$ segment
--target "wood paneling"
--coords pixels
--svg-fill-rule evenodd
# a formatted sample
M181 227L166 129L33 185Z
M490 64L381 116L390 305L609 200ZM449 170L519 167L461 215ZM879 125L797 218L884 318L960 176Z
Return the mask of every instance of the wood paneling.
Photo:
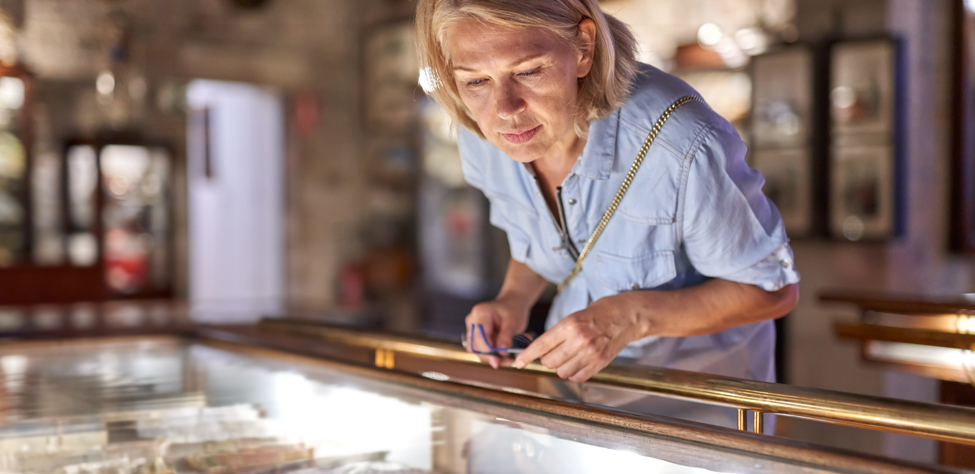
M4 269L0 270L0 305L27 305L53 303L69 303L91 301L105 301L109 296L102 276L102 267L28 267Z

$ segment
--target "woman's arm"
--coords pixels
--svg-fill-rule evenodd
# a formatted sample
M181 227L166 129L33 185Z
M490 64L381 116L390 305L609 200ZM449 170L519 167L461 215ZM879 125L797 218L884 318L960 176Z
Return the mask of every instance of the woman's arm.
M528 311L537 302L548 283L545 279L537 274L526 265L511 258L503 283L496 300L510 301L521 306ZM507 336L513 337L518 331Z
M695 287L669 291L633 291L597 300L587 308L569 316L540 337L516 358L514 365L520 369L540 356L543 365L556 371L560 377L576 382L583 382L609 364L629 343L648 336L684 337L712 334L730 328L781 317L793 309L798 299L798 285L792 284L774 292L767 292L756 286L716 279Z
M513 336L526 330L530 311L547 284L546 280L534 272L526 265L511 259L509 264L501 290L495 300L479 304L473 307L471 313L465 318L466 326L469 330L472 324L482 324L489 342L495 347L505 348L510 347ZM511 363L510 359L503 359L493 356L480 356L482 362L490 363L494 368ZM478 347L479 350L487 348Z
M607 303L633 315L641 324L638 339L648 336L683 337L707 335L744 325L777 318L788 314L798 302L798 284L788 285L775 292L768 292L756 286L718 279L714 279L697 286L678 290L655 292L629 292L618 295L619 300Z

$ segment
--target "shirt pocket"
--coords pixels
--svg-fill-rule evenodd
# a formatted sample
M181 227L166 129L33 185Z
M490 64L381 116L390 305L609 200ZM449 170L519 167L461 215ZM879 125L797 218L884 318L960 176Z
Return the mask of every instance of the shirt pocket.
M617 294L626 291L652 289L660 286L674 279L677 275L674 255L674 251L659 251L637 257L623 257L601 252L596 254L595 270L596 278L599 287L594 295L594 299Z
M679 186L681 179L679 166L661 165L660 153L667 153L668 164L671 160L668 152L660 152L648 154L648 162L644 164L636 175L630 187L619 208L618 213L623 219L646 225L662 225L675 223L676 219Z

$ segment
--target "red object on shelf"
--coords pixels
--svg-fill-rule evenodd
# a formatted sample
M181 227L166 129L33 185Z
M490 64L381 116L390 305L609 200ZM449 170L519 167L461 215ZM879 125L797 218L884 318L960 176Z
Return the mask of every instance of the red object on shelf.
M348 262L343 265L340 273L339 286L339 299L342 307L353 309L363 307L365 296L365 283L364 270L361 264L357 262Z

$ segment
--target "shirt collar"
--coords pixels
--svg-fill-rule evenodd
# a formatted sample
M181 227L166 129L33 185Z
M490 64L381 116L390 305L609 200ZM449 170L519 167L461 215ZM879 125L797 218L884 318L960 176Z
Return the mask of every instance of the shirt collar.
M599 180L608 179L614 163L620 110L618 109L605 118L590 124L588 139L583 151L573 168L572 173L592 179Z

